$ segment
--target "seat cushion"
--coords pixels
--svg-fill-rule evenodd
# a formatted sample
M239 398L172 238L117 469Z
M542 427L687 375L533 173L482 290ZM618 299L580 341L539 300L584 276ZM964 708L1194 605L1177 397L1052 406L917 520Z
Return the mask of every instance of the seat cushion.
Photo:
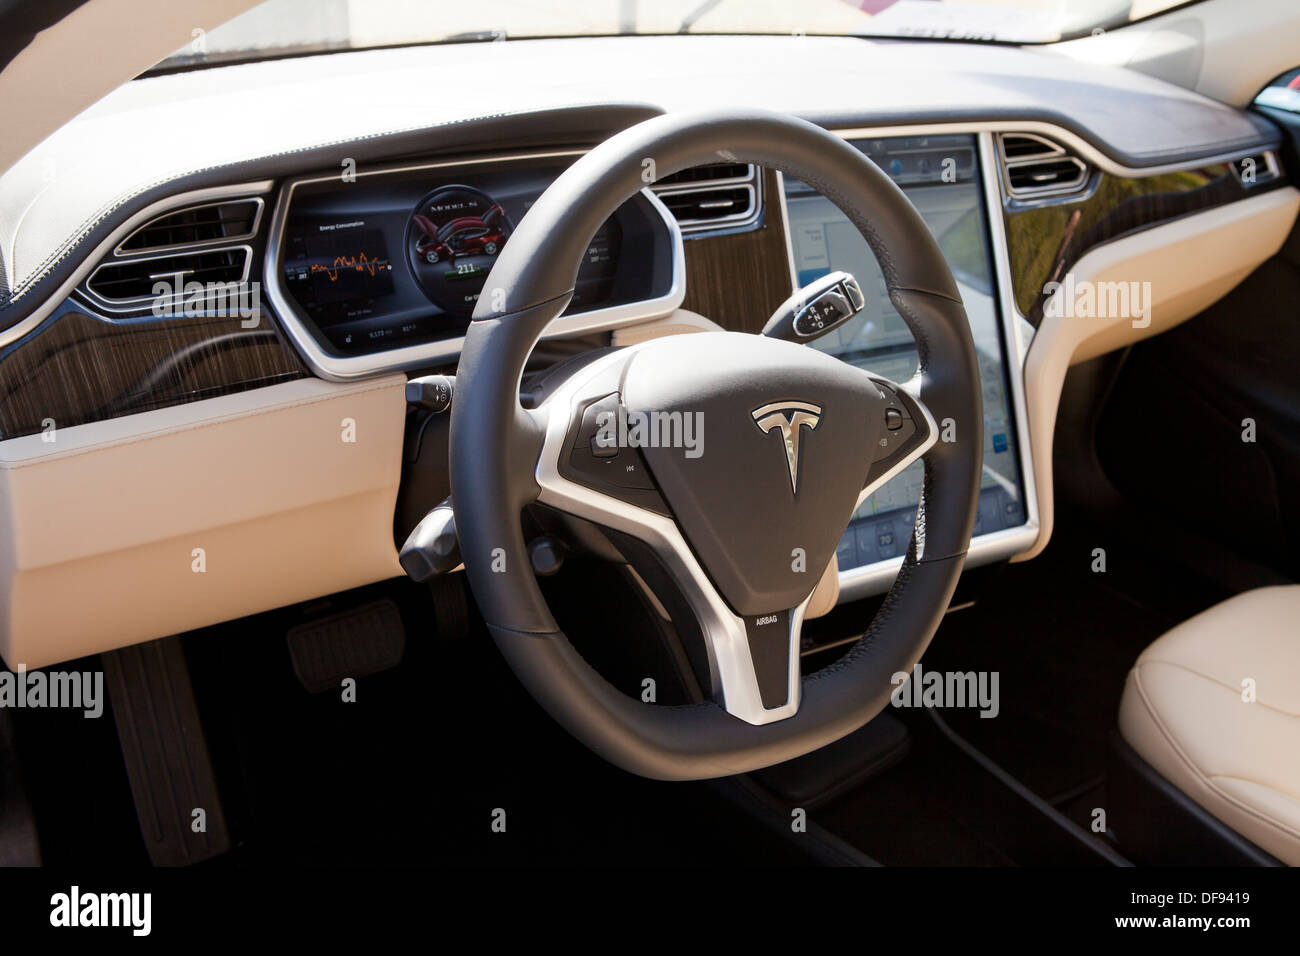
M1225 601L1179 625L1152 643L1139 657L1127 679L1118 721L1123 738L1157 771L1215 817L1258 846L1290 865L1300 865L1300 585L1256 589ZM1246 700L1245 681L1253 681L1254 702Z

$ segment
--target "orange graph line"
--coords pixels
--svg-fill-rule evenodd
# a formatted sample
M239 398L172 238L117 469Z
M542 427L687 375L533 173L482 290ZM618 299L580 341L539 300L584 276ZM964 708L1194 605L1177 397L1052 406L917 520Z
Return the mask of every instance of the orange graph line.
M362 253L357 256L336 256L331 267L313 263L308 270L312 273L323 272L328 274L331 283L337 280L339 272L349 268L358 271L367 271L372 278L377 270L387 265L387 260L381 259L371 259Z

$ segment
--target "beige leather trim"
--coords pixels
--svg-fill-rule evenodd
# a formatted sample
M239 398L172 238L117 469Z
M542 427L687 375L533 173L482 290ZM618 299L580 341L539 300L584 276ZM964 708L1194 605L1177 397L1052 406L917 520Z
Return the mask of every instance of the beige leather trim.
M1289 864L1300 865L1300 692L1300 585L1257 589L1232 598L1183 623L1157 640L1140 656L1129 674L1120 708L1119 725L1123 737L1157 771L1215 817L1257 845ZM1244 701L1242 681L1254 680L1255 701Z
M1040 534L1032 546L1011 560L1026 560L1040 553L1049 540L1053 526L1052 452L1055 422L1067 367L1128 345L1184 322L1221 298L1280 248L1300 211L1300 191L1287 187L1197 214L1108 243L1081 258L1071 271L1075 282L1150 282L1149 325L1137 329L1130 318L1046 317L1035 334L1025 364L1025 392L1032 457L1038 498Z
M808 620L825 615L835 607L838 602L840 591L839 578L838 555L833 552L830 561L818 583L815 587L809 603L805 611L804 619Z
M615 329L612 334L612 345L619 347L629 346L653 339L670 335L709 331L722 331L721 327L711 320L697 313L683 309L678 309L667 316L648 322Z
M405 413L404 376L393 375L359 384L340 385L308 379L57 431L51 443L36 435L0 441L0 656L11 666L37 667L232 619L399 575L392 525L401 464ZM194 549L202 549L204 570L196 573ZM355 441L344 441L349 422L354 423Z

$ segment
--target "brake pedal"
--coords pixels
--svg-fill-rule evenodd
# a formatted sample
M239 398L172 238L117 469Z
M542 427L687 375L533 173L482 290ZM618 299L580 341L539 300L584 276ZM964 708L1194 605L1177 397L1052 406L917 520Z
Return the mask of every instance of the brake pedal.
M392 668L401 662L405 649L405 631L398 608L391 600L382 599L323 618L296 625L287 632L286 639L294 671L303 687L313 694L337 688L346 677L357 678Z

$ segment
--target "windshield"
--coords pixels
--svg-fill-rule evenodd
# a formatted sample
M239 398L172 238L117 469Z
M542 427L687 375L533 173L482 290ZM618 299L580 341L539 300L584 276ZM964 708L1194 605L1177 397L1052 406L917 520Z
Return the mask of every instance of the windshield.
M269 0L210 32L195 28L192 42L161 62L156 69L172 69L299 54L442 42L468 42L550 37L687 34L853 35L1026 43L1046 43L1111 29L1183 4L1184 0L788 0L480 0L452 3L441 0Z

